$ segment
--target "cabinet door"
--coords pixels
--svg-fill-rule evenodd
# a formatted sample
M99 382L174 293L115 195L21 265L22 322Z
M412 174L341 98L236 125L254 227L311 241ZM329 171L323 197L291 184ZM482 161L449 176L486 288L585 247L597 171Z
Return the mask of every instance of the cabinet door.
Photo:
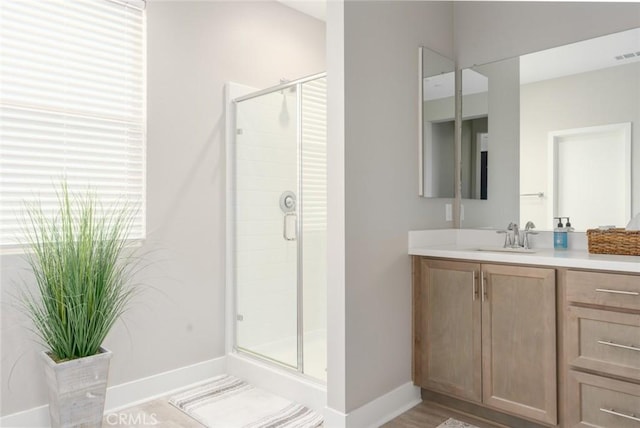
M557 416L556 387L557 383L556 362L556 334L555 273L553 269L492 265L482 265L483 287L482 323L483 397L484 403L497 409L551 424L556 424Z
M481 305L479 293L479 264L421 259L420 298L420 307L416 308L422 315L417 325L417 336L421 338L419 355L420 361L415 362L420 366L418 383L423 387L480 403L482 397L481 378Z

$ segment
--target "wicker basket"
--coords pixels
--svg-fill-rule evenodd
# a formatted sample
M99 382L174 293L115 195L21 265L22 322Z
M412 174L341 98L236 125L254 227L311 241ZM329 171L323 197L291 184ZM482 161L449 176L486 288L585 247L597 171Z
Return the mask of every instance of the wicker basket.
M628 231L622 228L605 230L595 229L587 230L588 242L588 247L589 253L600 254L629 255L640 256L640 231Z

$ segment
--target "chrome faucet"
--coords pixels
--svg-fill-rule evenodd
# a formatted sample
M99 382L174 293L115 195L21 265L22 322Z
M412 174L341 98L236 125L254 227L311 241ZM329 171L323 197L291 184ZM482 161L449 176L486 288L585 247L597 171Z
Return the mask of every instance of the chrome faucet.
M508 225L507 230L512 232L509 236L509 243L512 248L516 248L521 246L520 241L520 234L518 225L512 222Z
M531 247L529 240L529 235L535 235L539 233L534 231L531 229L535 229L535 225L532 221L528 221L525 226L525 228L522 245L525 249L530 249Z
M519 240L519 230L517 224L511 222L506 229L502 230L498 230L497 233L501 234L505 234L505 239L503 247L506 248L514 248L518 245L516 244Z
M504 233L505 235L504 248L520 248L529 249L531 248L529 239L529 235L534 235L538 232L534 232L535 224L529 220L525 226L525 230L521 231L517 223L511 222L506 229L497 231L497 233Z

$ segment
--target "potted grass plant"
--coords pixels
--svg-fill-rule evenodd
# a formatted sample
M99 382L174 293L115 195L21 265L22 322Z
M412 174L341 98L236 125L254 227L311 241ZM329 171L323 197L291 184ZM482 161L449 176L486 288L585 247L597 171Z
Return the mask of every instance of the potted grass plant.
M102 343L117 319L122 315L135 291L130 279L138 259L133 248L126 243L137 211L129 205L119 203L117 207L104 208L94 193L71 194L65 182L58 191L58 205L54 214L44 210L40 202L25 205L24 231L27 260L33 273L37 287L33 290L21 293L21 301L26 312L33 323L34 331L48 349L42 353L45 364L45 376L48 388L50 416L52 427L101 426L103 416L108 372L111 352L102 347Z

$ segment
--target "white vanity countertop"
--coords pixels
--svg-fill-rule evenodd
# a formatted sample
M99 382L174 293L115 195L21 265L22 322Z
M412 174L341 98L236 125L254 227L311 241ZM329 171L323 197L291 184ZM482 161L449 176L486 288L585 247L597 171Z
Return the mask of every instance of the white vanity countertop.
M586 248L586 235L575 233L570 238L571 249L558 251L551 248L552 238L552 232L542 232L536 237L537 241L532 241L535 253L518 253L483 251L477 249L482 248L493 247L498 248L502 247L504 235L498 235L492 230L454 229L445 229L441 230L413 231L409 232L409 255L414 255L489 262L508 263L597 270L603 270L640 273L640 256L626 256L589 254Z

